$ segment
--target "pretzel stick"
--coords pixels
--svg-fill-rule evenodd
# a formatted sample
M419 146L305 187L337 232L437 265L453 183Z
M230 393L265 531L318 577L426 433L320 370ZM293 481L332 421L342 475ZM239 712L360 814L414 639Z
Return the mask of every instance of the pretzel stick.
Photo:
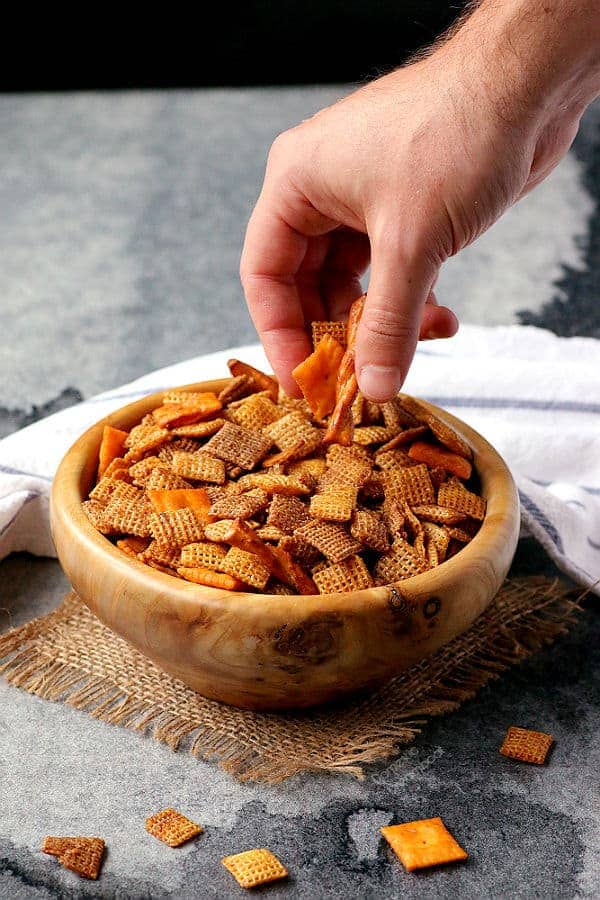
M358 328L366 300L365 293L351 305L347 328L347 346L339 368L336 386L336 402L322 443L338 443L348 446L352 444L353 430L353 424L351 408L358 391L358 385L355 373L355 347Z

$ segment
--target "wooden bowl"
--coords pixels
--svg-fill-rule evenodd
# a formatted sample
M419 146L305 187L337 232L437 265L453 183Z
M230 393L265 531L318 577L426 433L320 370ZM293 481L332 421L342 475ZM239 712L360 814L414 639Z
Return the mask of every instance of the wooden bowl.
M279 596L230 592L195 585L153 569L125 555L91 525L81 506L94 482L103 427L106 423L127 430L163 401L160 393L127 405L90 428L66 454L55 477L51 501L51 524L58 557L75 590L99 619L176 678L207 697L250 709L278 709L306 707L332 700L359 689L375 686L429 655L470 626L492 600L504 580L513 557L519 532L519 498L506 464L488 442L461 421L433 406L429 409L461 434L472 448L488 511L478 534L462 551L435 569L393 585L354 592L312 596ZM221 390L227 379L186 386L195 390Z

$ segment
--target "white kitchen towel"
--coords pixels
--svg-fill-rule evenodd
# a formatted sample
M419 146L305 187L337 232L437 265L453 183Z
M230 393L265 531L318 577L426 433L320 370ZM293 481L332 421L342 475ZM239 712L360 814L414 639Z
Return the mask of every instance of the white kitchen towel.
M493 327L463 326L455 339L420 344L404 389L451 411L485 436L501 453L512 470L520 492L523 529L538 540L563 572L600 594L600 341L589 338L559 338L545 330L523 326ZM227 375L226 361L231 355L268 370L262 349L255 344L188 360L151 373L127 385L105 393L42 420L0 441L0 559L13 551L27 551L39 555L55 556L49 528L48 501L52 477L62 456L85 429L115 409L149 393L179 385Z

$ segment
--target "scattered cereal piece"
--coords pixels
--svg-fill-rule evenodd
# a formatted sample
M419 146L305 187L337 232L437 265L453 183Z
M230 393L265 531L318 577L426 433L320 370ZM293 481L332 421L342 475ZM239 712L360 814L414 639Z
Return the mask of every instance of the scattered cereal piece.
M477 520L483 520L485 516L486 506L486 500L468 490L458 481L454 481L446 482L439 487L438 492L437 503L441 506L463 513Z
M552 736L546 733L526 729L514 726L510 726L507 731L502 745L499 752L503 755L516 760L540 765L544 764L554 740Z
M467 859L468 854L456 841L447 829L440 817L401 824L381 827L381 832L406 869L410 871Z
M44 840L42 847L43 852L56 856L64 867L73 871L85 878L96 880L99 874L105 847L105 843L103 839L96 837L59 837L47 836Z
M202 833L204 829L183 815L172 808L168 808L147 818L144 826L148 832L170 846L177 847Z
M357 488L350 486L331 488L324 492L313 495L310 502L310 515L314 517L325 521L342 522L350 521L357 502Z
M251 888L287 877L288 871L271 851L263 848L250 850L223 858L222 863L235 878L240 886L244 888Z

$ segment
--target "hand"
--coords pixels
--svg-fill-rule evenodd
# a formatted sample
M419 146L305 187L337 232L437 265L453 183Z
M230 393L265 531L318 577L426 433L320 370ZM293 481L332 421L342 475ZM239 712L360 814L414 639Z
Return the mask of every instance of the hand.
M511 204L545 177L565 153L575 135L587 99L577 94L577 78L551 80L543 67L532 72L532 61L501 57L481 52L481 26L476 13L456 35L427 57L369 84L277 138L269 155L263 188L248 226L240 271L249 309L273 368L287 393L298 394L290 372L311 350L307 329L311 320L344 318L353 299L363 291L359 279L371 262L367 302L357 338L356 372L361 392L375 401L388 400L402 386L419 337L451 337L458 325L452 311L435 305L433 289L441 264L487 229Z

